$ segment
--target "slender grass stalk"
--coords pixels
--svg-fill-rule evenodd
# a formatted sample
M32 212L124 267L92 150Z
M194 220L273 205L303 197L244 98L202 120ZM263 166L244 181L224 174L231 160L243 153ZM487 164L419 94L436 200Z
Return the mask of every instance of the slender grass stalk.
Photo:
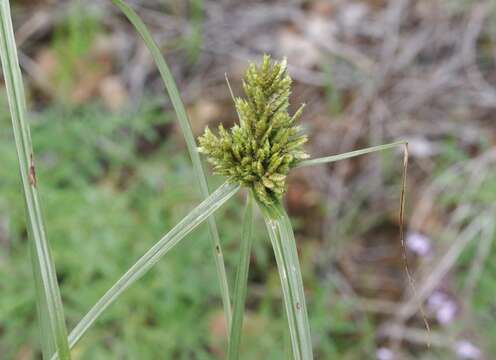
M202 163L199 156L196 143L188 116L171 72L158 46L144 23L135 11L131 8L122 0L112 0L113 4L117 6L125 15L132 24L143 39L151 54L157 66L166 88L169 94L172 104L177 115L179 124L184 137L202 195L205 199L209 196L208 186ZM208 219L208 223L216 265L226 321L229 327L230 327L232 317L229 290L222 249L220 243L219 235L214 217L213 216Z
M32 243L32 249L31 253L36 289L37 307L43 333L41 335L43 352L46 357L48 352L56 349L59 353L61 359L70 359L70 353L67 338L67 333L62 303L54 265L45 230L38 194L30 133L26 118L26 103L21 72L18 59L10 11L10 5L8 0L0 0L0 54L10 110L15 141L29 225L28 227Z
M263 205L261 208L275 255L282 287L284 301L288 322L290 334L293 358L297 360L306 360L313 359L312 345L302 278L294 235L290 220L285 210L280 202L269 212Z
M390 149L394 147L404 145L408 142L401 140L403 141L399 141L383 145L375 146L353 151L331 156L324 157L306 160L300 162L297 166L298 167L317 165L334 162L366 154L379 151Z
M233 318L230 332L231 334L228 349L228 360L235 360L239 359L239 354L243 321L244 310L247 291L247 286L249 267L250 256L253 239L252 233L253 227L253 215L254 209L253 202L253 197L251 191L247 196L245 209L243 218L243 222L241 250L239 256L238 266L233 299Z
M157 263L160 259L186 236L219 208L239 190L239 185L225 183L195 208L164 236L133 265L103 296L90 310L77 325L69 335L69 344L71 348L79 341L82 336L104 311L130 286L141 277ZM57 359L57 353L52 358L52 360Z
M39 269L40 265L36 255L36 248L33 242L31 240L30 249L30 258L34 276L35 292L37 296L36 301L36 307L39 326L39 331L41 335L40 342L42 353L42 359L49 359L51 355L57 350L55 341L50 326L50 320L48 314L45 310L48 307L45 296L38 296L38 294L44 294L43 283Z

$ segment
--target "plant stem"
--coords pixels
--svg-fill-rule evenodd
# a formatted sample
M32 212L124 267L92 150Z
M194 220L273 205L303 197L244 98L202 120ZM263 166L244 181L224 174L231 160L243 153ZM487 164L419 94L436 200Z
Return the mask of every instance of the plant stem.
M271 211L267 211L262 205L261 208L274 251L279 272L290 333L291 342L294 359L301 360L308 360L313 359L313 355L310 331L302 278L294 235L289 218L281 203L277 203Z
M383 145L375 146L353 151L335 155L325 157L317 158L302 161L296 166L299 167L317 165L334 162L366 154L370 153L389 149L398 146L407 144L407 141L399 141Z
M102 297L90 310L77 325L69 335L69 344L71 348L79 341L82 336L104 311L128 288L148 271L169 251L183 239L187 235L192 231L219 208L239 190L239 185L225 183L195 208L164 236L133 265ZM52 358L52 360L58 359L56 353Z
M245 209L243 218L243 222L241 250L239 255L238 268L236 276L235 288L233 302L233 319L230 331L231 332L228 350L228 360L237 360L239 356L242 329L243 325L243 319L247 290L247 286L249 267L251 249L253 241L252 231L253 229L253 215L254 209L251 191L247 196Z
M179 124L188 149L189 153L201 192L205 199L209 196L208 186L202 163L199 155L196 142L193 134L188 116L171 72L159 48L146 26L136 12L131 8L122 0L111 0L126 16L143 39L151 54L158 68L170 97L173 107L177 115ZM226 321L229 327L230 327L232 317L229 290L222 249L220 243L220 239L215 219L212 215L208 220L209 230L212 244L223 305Z
M36 293L37 307L41 321L43 352L46 357L48 351L57 349L60 354L61 359L70 359L70 353L67 338L67 334L63 309L55 268L45 231L43 219L38 194L30 133L26 118L26 103L22 78L17 53L10 11L10 5L8 0L0 0L0 53L11 116L14 135L29 225L28 228L32 243L32 248L31 252L34 276L36 284Z

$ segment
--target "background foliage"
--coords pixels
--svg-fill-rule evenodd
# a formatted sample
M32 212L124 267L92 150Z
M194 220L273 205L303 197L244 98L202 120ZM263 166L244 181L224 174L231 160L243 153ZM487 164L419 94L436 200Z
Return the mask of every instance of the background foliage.
M316 357L320 359L386 359L396 344L403 356L418 359L489 359L496 349L495 305L496 274L493 220L461 246L465 228L484 218L493 218L496 193L494 115L496 108L496 26L492 1L342 1L269 2L155 1L142 0L130 2L151 27L173 69L198 135L206 124L231 123L236 114L223 79L227 70L238 95L242 68L265 52L289 58L290 72L297 82L291 103L308 102L303 121L311 141L307 149L312 155L326 155L405 138L411 141L411 175L408 188L408 253L420 290L447 253L459 251L440 278L427 293L424 306L432 329L430 350L426 348L427 335L417 311L407 322L394 323L395 315L411 298L397 233L401 158L396 152L379 154L291 174L286 204L296 226ZM128 23L105 1L80 2L12 0L23 69L26 76L40 191L70 329L127 268L201 199L184 146L156 71ZM74 350L74 359L215 359L225 357L226 333L206 228L202 225L114 304ZM33 283L29 260L23 203L6 100L2 92L0 111L0 351L4 359L33 359L39 355ZM289 344L276 268L262 221L258 216L250 270L246 322L242 342L242 358L284 359ZM220 210L217 217L232 287L241 233L242 197L238 197ZM404 338L397 344L390 330L400 325ZM222 180L213 177L211 189ZM420 234L424 242L413 241Z

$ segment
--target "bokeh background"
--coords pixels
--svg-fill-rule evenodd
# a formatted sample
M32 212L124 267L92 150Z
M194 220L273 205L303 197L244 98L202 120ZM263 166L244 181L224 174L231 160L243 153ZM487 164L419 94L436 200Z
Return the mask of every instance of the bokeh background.
M496 352L496 252L495 239L496 162L496 3L492 0L296 0L292 1L190 0L128 0L151 29L173 71L197 135L208 125L234 123L236 116L223 74L228 74L236 94L241 95L240 81L248 61L259 61L264 53L287 58L295 82L292 104L308 103L302 120L310 139L307 150L316 157L404 139L410 142L410 169L407 185L406 249L418 297L423 301L424 317L408 280L400 242L398 214L402 168L402 148L336 163L292 172L285 202L295 224L309 310L314 348L317 359L493 359ZM25 76L41 198L70 329L130 265L201 200L170 102L149 53L128 22L108 1L11 0L21 65ZM207 232L202 226L179 245L110 308L73 351L75 359L221 359L225 356L226 332ZM0 88L0 359L39 359L38 330L23 203L5 91ZM288 338L277 271L266 232L259 217L251 263L241 359L287 359ZM216 213L232 286L235 275L243 198L241 194ZM223 180L212 176L211 189ZM431 330L427 331L422 317L428 320Z

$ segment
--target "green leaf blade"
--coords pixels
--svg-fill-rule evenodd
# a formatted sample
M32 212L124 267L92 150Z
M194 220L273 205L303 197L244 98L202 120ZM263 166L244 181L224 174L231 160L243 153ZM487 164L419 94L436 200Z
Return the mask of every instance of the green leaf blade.
M391 143L377 146L375 146L366 148L344 153L325 157L317 158L301 161L296 167L302 167L315 165L319 165L338 161L346 159L375 152L390 149L399 146L403 146L408 143L405 141L399 141Z
M22 77L19 64L10 11L10 5L8 0L1 0L0 5L0 54L10 110L22 184L27 211L28 229L31 240L31 257L36 289L36 300L40 323L42 346L43 353L45 358L56 348L60 354L62 359L70 359L70 352L67 340L67 333L63 308L54 265L45 230L38 194L34 167L32 146L29 128L26 119L27 110Z
M171 72L157 44L138 14L122 0L112 0L113 4L119 8L133 25L146 44L154 60L162 78L172 103L174 109L177 115L179 124L184 138L203 197L207 198L209 195L208 185L202 163L198 151L196 142L192 131L190 122L178 89ZM214 217L209 217L208 223L212 244L223 305L225 315L228 326L230 326L232 316L229 289L225 267L224 258L220 242L220 238Z

